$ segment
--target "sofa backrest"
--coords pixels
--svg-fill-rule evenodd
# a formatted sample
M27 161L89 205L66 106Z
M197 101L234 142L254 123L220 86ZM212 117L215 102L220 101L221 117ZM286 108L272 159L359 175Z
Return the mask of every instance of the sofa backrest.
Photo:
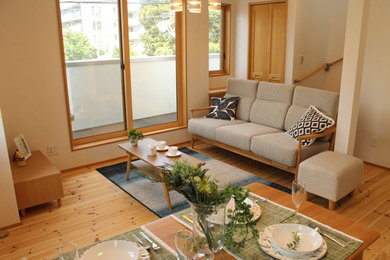
M298 121L311 105L317 107L318 109L334 119L335 119L338 109L339 94L335 92L328 91L311 88L307 87L297 86L295 89L292 104L289 109L284 123L284 129L287 130Z
M227 79L227 92L225 97L239 96L240 98L236 112L236 119L242 120L249 121L249 115L252 105L255 100L258 87L258 81L232 78Z
M275 83L265 82L260 82L255 102L253 104L251 109L249 118L251 122L257 123L271 127L281 129L283 129L286 115L289 108L291 104L295 86L286 84Z

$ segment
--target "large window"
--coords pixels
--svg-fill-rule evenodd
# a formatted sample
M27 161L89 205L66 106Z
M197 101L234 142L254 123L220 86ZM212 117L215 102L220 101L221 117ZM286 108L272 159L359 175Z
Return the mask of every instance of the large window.
M209 10L209 75L220 75L229 74L229 65L230 43L230 5L223 4L220 10Z
M133 0L129 1L109 0L92 1L88 0L59 0L60 28L63 47L64 67L71 140L75 149L79 145L125 136L129 128L138 128L144 132L159 131L184 125L184 93L181 74L182 58L181 13L170 12L170 0Z

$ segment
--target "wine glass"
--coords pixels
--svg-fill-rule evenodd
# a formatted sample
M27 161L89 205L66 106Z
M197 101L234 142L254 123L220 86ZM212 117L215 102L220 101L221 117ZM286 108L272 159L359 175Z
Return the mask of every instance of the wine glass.
M193 253L193 235L191 231L185 230L180 230L176 232L175 237L175 244L177 255L177 259L180 260L188 260L192 259Z
M79 260L78 248L76 243L74 242L65 242L61 244L60 245L57 249L57 250L59 254L59 259L62 260L68 259L75 260ZM63 253L66 252L68 253Z
M292 183L292 201L296 209L294 213L295 223L298 223L298 217L297 219L298 210L300 206L304 199L304 195L305 191L303 185L298 184L298 180L295 179Z

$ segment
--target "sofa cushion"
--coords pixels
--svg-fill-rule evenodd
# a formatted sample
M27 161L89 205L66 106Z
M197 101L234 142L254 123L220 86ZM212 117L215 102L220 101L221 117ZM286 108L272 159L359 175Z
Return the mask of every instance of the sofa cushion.
M239 97L234 97L222 98L214 97L212 98L211 99L211 109L210 113L205 117L210 118L212 118L224 120L235 120L236 118L236 111L239 99Z
M288 110L284 124L284 129L287 130L289 129L298 121L311 105L316 107L327 115L335 119L337 114L338 106L339 94L335 92L328 91L305 87L297 86L295 89L292 104Z
M256 123L275 128L283 129L285 120L285 117L292 100L294 90L294 86L285 84L274 83L264 82L260 82L256 100L253 104L250 113L249 121Z
M244 123L246 121L238 120L234 120L232 121L216 119L206 118L193 118L195 119L190 119L188 125L188 131L193 134L197 135L213 140L215 140L215 129L218 127L228 125Z
M330 127L334 125L335 121L331 118L325 115L314 106L310 106L310 107L296 124L293 125L286 133L291 136L296 141L299 136L307 135L321 132ZM315 141L315 138L302 140L302 146L309 146Z
M249 115L251 107L256 98L257 91L259 82L258 81L230 78L227 81L227 93L225 97L239 96L240 98L236 112L236 119L242 120L249 121Z
M242 149L250 151L250 146L251 138L254 136L265 134L280 132L281 130L253 123L244 123L242 124L230 125L226 126L222 126L217 128L215 134L217 141Z
M256 136L252 137L250 150L254 153L263 157L290 167L296 167L297 151L298 146L296 141L289 136L284 132L280 133L276 133L264 135ZM325 142L317 141L308 147L302 146L301 153L301 159L302 161L312 156L321 152L329 149L330 142Z

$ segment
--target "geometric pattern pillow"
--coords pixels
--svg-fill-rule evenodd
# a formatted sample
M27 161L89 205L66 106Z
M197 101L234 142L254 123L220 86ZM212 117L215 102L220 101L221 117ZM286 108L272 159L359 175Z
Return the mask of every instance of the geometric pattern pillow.
M211 100L211 106L210 113L205 117L210 118L226 120L235 120L236 118L236 111L238 104L239 97L235 97L221 98L212 97Z
M334 125L335 121L321 112L314 106L310 106L310 107L303 115L296 124L293 125L287 132L288 136L289 135L297 141L297 137L314 133L318 133L323 131L328 128ZM302 145L307 146L311 145L316 139L307 139L302 141Z

